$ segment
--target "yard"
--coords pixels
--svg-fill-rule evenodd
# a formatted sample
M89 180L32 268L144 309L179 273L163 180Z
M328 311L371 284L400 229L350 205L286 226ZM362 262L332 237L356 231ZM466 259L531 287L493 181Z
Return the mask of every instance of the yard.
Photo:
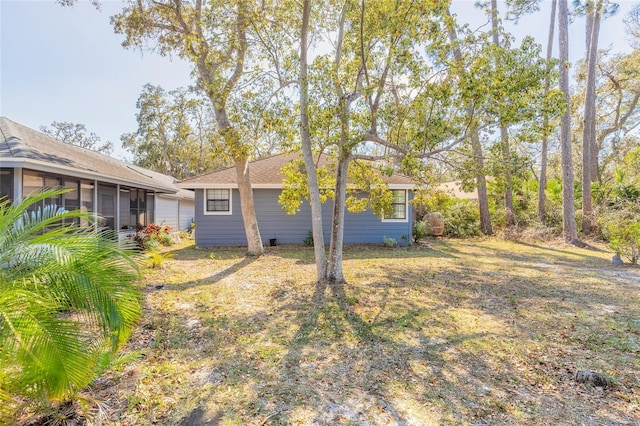
M127 351L141 351L138 357L93 384L88 395L101 401L107 424L218 424L283 425L576 424L636 424L640 419L640 269L610 264L611 253L556 245L529 244L487 239L430 241L428 245L399 248L370 246L346 247L344 266L348 284L332 288L314 283L313 249L300 246L271 246L265 256L247 259L241 249L199 250L188 244L171 249L176 258L164 262L163 267L144 271L145 316ZM577 370L591 370L611 378L612 386L605 388L575 382Z

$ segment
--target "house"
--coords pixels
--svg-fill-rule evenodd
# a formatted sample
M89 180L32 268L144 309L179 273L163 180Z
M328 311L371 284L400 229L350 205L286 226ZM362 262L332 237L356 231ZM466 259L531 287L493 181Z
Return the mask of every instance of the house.
M449 182L441 183L435 187L436 190L444 192L453 197L457 199L474 200L478 200L478 193L477 188L474 188L470 191L466 191L462 189L462 181L451 181Z
M193 192L182 190L176 187L172 177L138 167L97 152L62 142L6 118L0 116L0 197L6 197L11 200L20 200L33 191L45 187L66 187L74 190L48 202L64 207L69 210L78 209L94 212L103 219L102 225L109 229L128 231L139 225L146 225L152 222L168 224L176 228L188 228L193 218Z
M195 241L197 246L204 247L247 244L243 223L235 168L229 168L182 181L176 184L182 188L195 190ZM275 238L278 243L302 243L308 235L311 228L311 209L309 203L305 200L296 214L288 215L278 203L278 198L283 188L283 176L280 169L294 158L300 158L300 153L288 153L250 162L250 177L253 189L255 210L263 243ZM382 243L384 237L394 238L398 241L405 236L410 238L412 233L412 214L410 201L414 185L408 177L396 174L385 180L395 196L393 217L379 218L370 209L360 213L345 212L344 243ZM329 241L333 205L330 199L322 207L325 242Z

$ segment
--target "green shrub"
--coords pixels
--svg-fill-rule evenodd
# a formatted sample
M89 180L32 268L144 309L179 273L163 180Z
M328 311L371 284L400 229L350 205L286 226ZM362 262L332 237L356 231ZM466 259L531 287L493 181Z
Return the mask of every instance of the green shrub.
M167 233L160 235L159 240L162 245L166 246L170 246L174 244L175 242L174 238L169 234Z
M481 234L480 229L480 221L478 209L474 202L467 200L456 200L448 209L442 212L444 217L444 235L451 237L456 237L461 238L477 236Z
M413 224L412 233L413 241L417 243L418 242L425 237L429 235L430 229L430 224L425 221L414 221Z
M143 242L142 248L146 251L153 250L158 248L162 245L161 244L158 240L154 239L148 239Z
M397 240L394 238L383 236L383 242L384 246L389 247L396 247L398 244Z
M303 241L303 244L306 246L310 247L314 245L314 242L313 233L310 229L307 234L307 235Z
M609 239L610 237L609 247L617 253L627 258L635 266L640 258L640 222L629 220L620 222L610 222L608 227Z

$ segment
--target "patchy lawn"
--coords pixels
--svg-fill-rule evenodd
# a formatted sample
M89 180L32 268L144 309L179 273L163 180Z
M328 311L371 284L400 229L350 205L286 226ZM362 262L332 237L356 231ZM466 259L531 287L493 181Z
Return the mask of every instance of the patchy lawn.
M312 249L299 246L277 246L260 258L245 258L241 249L196 250L193 246L180 246L162 268L146 271L144 283L146 314L128 350L142 350L144 355L93 385L92 396L103 400L108 424L213 424L290 425L569 424L638 424L640 412L640 268L611 266L609 252L488 240L466 241L444 240L412 248L350 247L345 250L344 270L349 284L333 288L315 284ZM592 370L610 378L613 386L605 389L575 382L577 370Z

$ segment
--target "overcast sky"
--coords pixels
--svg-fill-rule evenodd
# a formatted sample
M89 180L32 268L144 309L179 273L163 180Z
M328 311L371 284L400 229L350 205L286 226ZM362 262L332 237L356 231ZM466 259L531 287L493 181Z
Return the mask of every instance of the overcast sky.
M62 7L51 1L14 1L0 0L1 55L0 60L0 115L37 130L42 125L48 125L55 120L86 124L88 130L96 133L104 140L111 140L116 147L114 156L121 159L129 158L129 154L120 147L120 134L136 130L136 102L144 84L151 83L169 90L190 84L190 66L176 59L163 58L156 54L123 49L120 44L124 37L114 34L108 18L122 9L122 2L103 0L102 11L97 11L89 2L81 1L74 8ZM630 50L621 20L637 1L622 0L619 15L602 22L599 47L621 52ZM506 25L509 30L519 37L528 34L537 38L545 52L550 8L550 2L544 0L542 10L521 20L517 25ZM475 9L473 0L455 0L452 9L462 21L470 22L475 26L484 21L483 12ZM584 21L578 18L570 27L571 62L575 62L584 55Z

